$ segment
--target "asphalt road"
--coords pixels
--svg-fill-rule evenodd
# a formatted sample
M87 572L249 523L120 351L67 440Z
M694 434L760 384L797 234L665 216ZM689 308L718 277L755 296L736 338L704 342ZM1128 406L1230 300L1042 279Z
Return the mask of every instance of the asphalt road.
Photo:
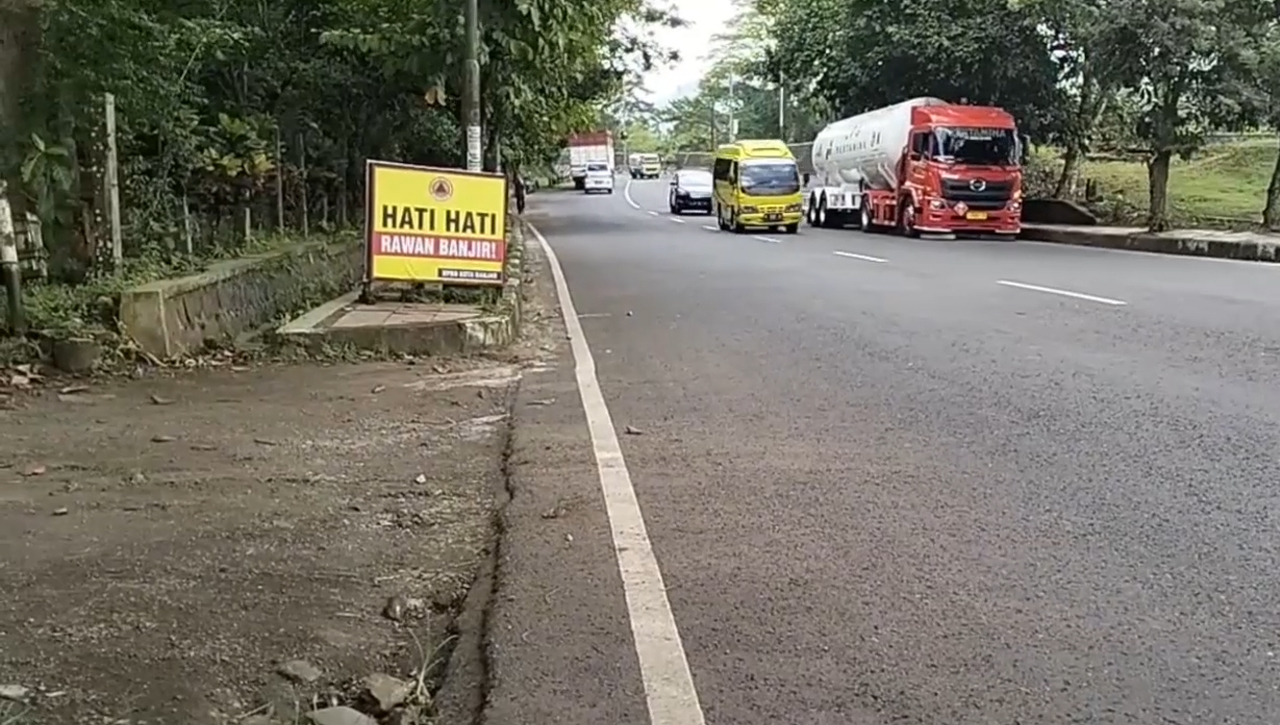
M638 182L610 197L551 191L530 197L531 217L559 257L621 445L707 724L742 725L1209 723L1273 725L1280 721L1280 463L1280 267L1018 242L942 242L803 228L799 235L719 233L704 216L669 217L661 181ZM489 723L649 723L635 645L645 634L627 605L571 358L563 348L557 367L526 379L518 404L512 504L492 630Z

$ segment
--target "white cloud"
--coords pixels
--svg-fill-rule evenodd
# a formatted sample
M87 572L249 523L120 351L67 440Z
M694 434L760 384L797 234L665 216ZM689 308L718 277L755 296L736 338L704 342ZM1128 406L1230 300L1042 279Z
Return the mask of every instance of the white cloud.
M698 83L711 64L711 43L714 36L725 31L737 13L733 0L672 0L672 6L677 16L687 22L681 28L661 28L655 31L655 39L666 48L678 51L681 58L679 62L655 68L644 76L644 81L650 102L660 104L696 92Z

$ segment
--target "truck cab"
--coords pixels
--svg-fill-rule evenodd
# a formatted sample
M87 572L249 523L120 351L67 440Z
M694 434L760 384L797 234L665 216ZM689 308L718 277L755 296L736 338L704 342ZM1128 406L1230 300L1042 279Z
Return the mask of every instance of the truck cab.
M919 233L985 232L1015 235L1020 232L1021 192L1020 144L1013 119L1001 109L960 106L934 106L913 109L912 128L897 176L901 181L896 203L885 195L871 195L871 215L874 223L885 226L895 225L908 234Z

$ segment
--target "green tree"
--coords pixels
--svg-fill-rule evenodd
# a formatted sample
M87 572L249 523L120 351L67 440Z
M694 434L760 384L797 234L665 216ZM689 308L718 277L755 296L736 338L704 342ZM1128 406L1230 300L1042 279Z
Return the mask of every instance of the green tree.
M1050 52L1040 17L1010 6L1008 0L967 0L958 3L935 0L768 0L759 8L773 17L776 71L807 85L807 92L823 100L838 116L847 116L923 95L1001 106L1016 115L1025 131L1043 137L1054 131L1063 94L1058 85L1058 68Z
M1138 106L1134 133L1150 149L1147 166L1149 187L1148 226L1153 232L1168 229L1168 184L1173 156L1187 157L1202 147L1212 130L1245 128L1255 118L1256 110L1249 106L1249 90L1256 86L1255 67L1249 62L1256 52L1259 25L1268 21L1261 12L1267 6L1254 0L1179 0L1171 3L1152 0L1114 0L1118 21L1110 31L1109 44L1127 51L1115 60L1123 84L1135 91Z
M1080 166L1106 113L1114 107L1121 89L1122 69L1129 49L1117 44L1116 26L1122 21L1116 4L1094 0L1022 0L1012 5L1017 11L1037 20L1046 37L1046 45L1058 68L1057 78L1063 102L1049 138L1063 147L1063 166L1054 190L1054 197L1072 197Z

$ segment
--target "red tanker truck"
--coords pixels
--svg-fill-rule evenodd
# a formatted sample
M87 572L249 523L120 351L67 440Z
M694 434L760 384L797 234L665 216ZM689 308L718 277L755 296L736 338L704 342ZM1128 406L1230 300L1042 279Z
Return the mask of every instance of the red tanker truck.
M936 98L917 98L831 123L816 137L811 149L815 178L806 198L808 222L816 227L841 227L854 222L864 231L895 229L906 235L972 233L1016 236L1021 230L1022 191L1021 144L1013 117L1001 108L952 104Z

